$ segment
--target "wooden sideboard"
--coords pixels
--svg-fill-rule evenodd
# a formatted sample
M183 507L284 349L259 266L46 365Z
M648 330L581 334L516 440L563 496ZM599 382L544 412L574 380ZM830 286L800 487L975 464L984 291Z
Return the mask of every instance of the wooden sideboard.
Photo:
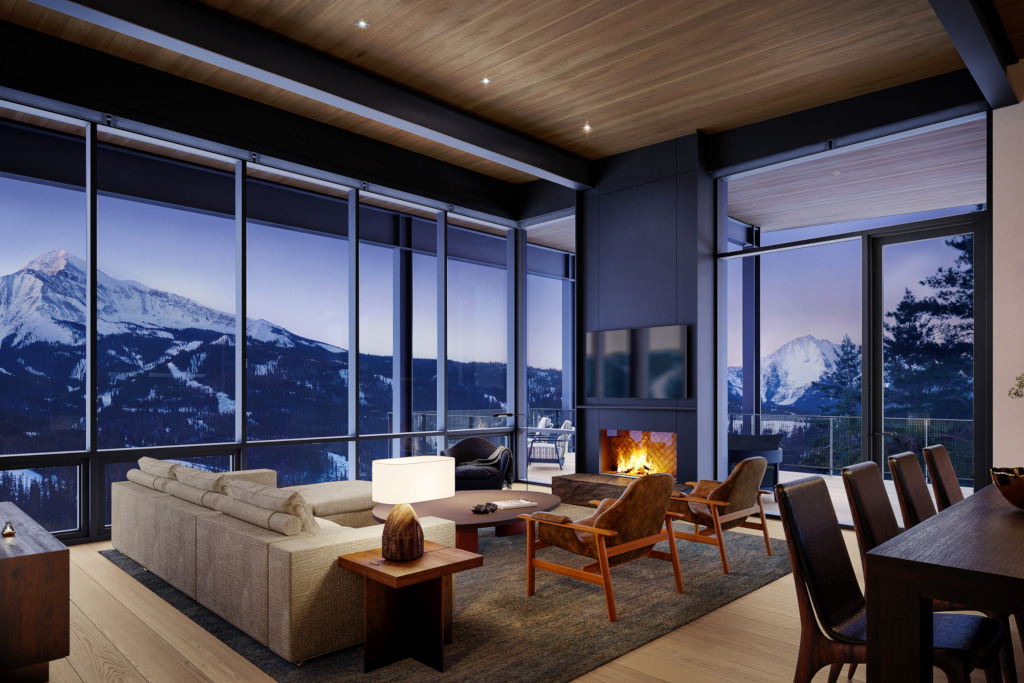
M11 502L0 502L0 527L9 520L17 531L14 537L0 538L0 665L0 680L48 680L49 661L69 656L70 645L69 549Z

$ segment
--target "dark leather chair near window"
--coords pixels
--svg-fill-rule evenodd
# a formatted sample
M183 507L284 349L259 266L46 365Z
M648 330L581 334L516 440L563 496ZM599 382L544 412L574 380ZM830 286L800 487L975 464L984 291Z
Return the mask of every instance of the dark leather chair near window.
M789 550L801 619L801 640L794 683L808 683L821 668L830 665L829 682L836 683L842 663L866 663L866 602L855 575L852 562L841 532L827 486L821 477L815 476L779 485L776 489L781 518ZM945 672L950 681L968 683L971 669L984 669L987 683L1000 683L1000 673L998 653L1008 634L999 621L974 615L934 614L933 619L934 664Z
M511 454L508 448L500 446L480 437L467 437L440 453L455 459L455 487L457 491L466 490L481 490L500 489L504 486L510 486L514 479ZM493 460L493 464L482 464Z
M609 619L612 623L618 619L610 576L610 568L645 556L672 561L677 592L684 592L672 523L673 515L666 510L674 484L674 477L663 472L639 477L629 485L618 499L611 498L601 501L592 515L574 521L565 516L544 512L519 515L527 524L527 596L535 594L535 569L542 569L604 586ZM536 558L536 549L553 546L596 560L580 570ZM654 551L654 544L668 540L669 552Z
M842 476L850 507L862 564L866 571L866 552L896 536L900 531L880 470L875 462L865 462L843 468ZM1011 639L1007 638L1000 653L1000 661L1005 683L1017 681L1015 660ZM933 611L958 611L969 610L969 606L937 599L933 601ZM984 609L986 615L1000 621L1006 631L1010 633L1008 615Z
M752 457L739 462L724 482L705 480L687 483L695 488L688 494L673 493L669 509L678 514L679 518L694 525L694 533L676 531L677 538L718 546L724 573L729 573L724 541L723 531L737 527L756 529L763 531L767 554L772 554L761 496L771 492L758 489L764 475L766 463L763 457ZM748 521L749 516L759 515L759 521Z
M889 468L894 482L904 523L904 528L908 529L935 515L936 510L928 489L920 463L914 453L906 452L888 457Z
M923 455L931 480L938 512L954 504L963 500L964 496L947 450L943 445L937 444L923 448Z

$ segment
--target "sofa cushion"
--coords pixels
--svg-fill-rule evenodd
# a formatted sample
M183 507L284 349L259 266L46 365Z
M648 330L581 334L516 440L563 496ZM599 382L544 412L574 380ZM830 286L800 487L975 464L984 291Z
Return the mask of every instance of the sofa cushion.
M165 491L175 497L212 510L219 510L221 501L229 497L221 494L189 486L177 481L170 481L166 486Z
M175 477L177 481L192 487L225 495L230 495L228 488L228 484L229 478L225 477L223 473L213 472L182 466L178 466L174 471Z
M357 512L372 509L375 504L371 498L372 482L359 480L350 481L336 481L288 487L281 489L298 493L310 504L314 516L318 518L330 518L347 513Z
M304 531L302 520L298 517L284 512L280 512L263 507L259 507L232 497L225 497L220 503L219 509L222 513L237 519L286 536L296 536ZM319 533L319 526L316 531Z
M311 534L319 534L319 528L316 524L312 510L308 502L298 492L259 485L248 481L230 481L231 495L240 501L264 509L296 516L301 520L303 532Z
M495 477L498 473L498 469L493 467L473 465L461 465L455 468L455 478L466 480L485 480Z
M174 472L181 466L177 463L170 462L147 457L143 457L138 460L139 469L149 474L163 478L174 479Z
M174 480L145 472L139 469L132 469L127 472L126 477L128 480L138 484L165 493L167 484Z

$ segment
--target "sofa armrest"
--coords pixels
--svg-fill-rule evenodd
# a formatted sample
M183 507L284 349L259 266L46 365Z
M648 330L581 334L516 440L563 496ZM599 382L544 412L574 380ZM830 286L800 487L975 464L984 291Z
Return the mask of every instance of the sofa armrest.
M325 653L361 642L364 638L364 581L362 576L338 566L337 558L342 555L381 547L382 524L369 527L340 529L314 536L299 536L271 544L268 549L269 581L270 649L292 662L300 662ZM455 522L434 517L421 517L425 540L451 546L455 545Z
M277 484L277 475L275 470L269 469L252 469L222 473L230 480L241 480L276 488Z

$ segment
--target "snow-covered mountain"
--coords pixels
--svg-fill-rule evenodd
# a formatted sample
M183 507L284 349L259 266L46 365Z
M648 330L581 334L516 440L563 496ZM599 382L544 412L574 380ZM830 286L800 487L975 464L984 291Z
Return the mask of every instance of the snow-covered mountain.
M86 319L85 300L86 277L84 261L64 250L54 250L41 255L14 273L0 277L0 347L17 348L36 342L72 345L82 343ZM212 309L186 297L152 288L136 281L115 279L100 271L97 278L97 327L100 335L131 334L152 337L173 337L172 330L201 329L228 335L233 344L235 319L233 315ZM319 343L299 337L268 321L248 319L246 336L285 348ZM342 352L339 348L322 345L327 351Z
M760 367L762 380L761 399L763 404L792 407L809 397L808 392L812 383L834 368L838 357L839 345L829 340L819 339L810 335L804 335L788 342L770 354L761 358ZM738 397L742 392L742 368L731 365L728 369L729 394Z

